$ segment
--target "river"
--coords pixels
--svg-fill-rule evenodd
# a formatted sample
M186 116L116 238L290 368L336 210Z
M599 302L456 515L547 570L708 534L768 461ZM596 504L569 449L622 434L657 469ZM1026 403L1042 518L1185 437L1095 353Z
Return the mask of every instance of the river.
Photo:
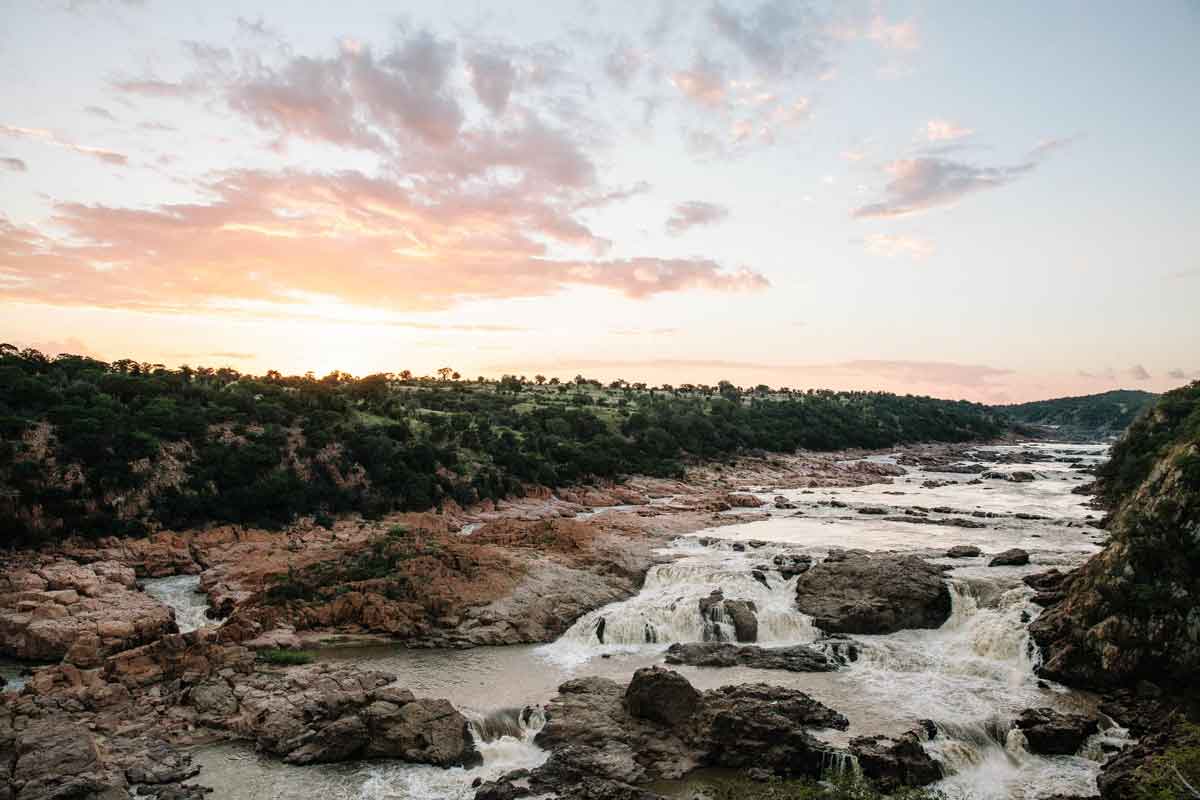
M1040 477L1025 483L994 479L968 484L975 475L912 470L891 484L797 491L755 486L766 501L783 494L797 509L770 509L767 520L707 530L675 541L668 550L675 560L652 569L640 594L583 616L558 641L545 645L442 651L381 647L328 650L322 659L350 659L365 667L389 671L420 696L447 697L474 722L485 764L472 771L381 763L291 768L234 745L200 749L194 754L204 768L197 780L230 800L325 798L418 800L473 797L472 780L538 764L546 756L532 742L539 718L521 721L521 708L546 702L564 679L601 674L624 681L639 667L662 662L662 653L671 642L701 640L704 623L697 611L697 601L719 587L727 597L753 600L758 607L760 645L810 643L821 634L794 606L794 582L768 568L765 586L751 575L752 568L771 565L775 554L803 552L822 559L832 547L914 552L954 566L947 574L953 603L951 618L939 629L854 637L864 645L858 662L832 673L791 673L740 668L677 668L699 689L757 680L802 689L848 717L851 729L823 737L838 745L857 735L902 733L922 719L933 720L939 732L926 746L952 773L940 785L952 796L993 800L1033 800L1057 793L1092 795L1104 749L1122 742L1124 731L1108 726L1077 756L1045 757L1029 753L1011 721L1023 708L1040 706L1095 713L1095 698L1035 678L1039 654L1026 633L1026 623L1040 611L1020 578L1053 567L1069 570L1100 549L1105 534L1086 523L1096 515L1072 489L1089 478L1065 459L1097 464L1107 454L1103 445L1043 444L985 449L1037 453L1028 463L995 465L997 472L1032 471ZM987 527L967 528L890 521L856 511L863 506L886 506L900 514L909 507L952 507L956 516L977 519ZM181 578L154 586L156 594L175 607L180 624L203 624L203 609L196 613L194 585ZM1022 567L988 567L988 555L1014 547L1028 550L1032 564ZM979 545L985 556L952 560L941 557L949 546ZM594 626L601 615L605 620L604 644L598 642ZM686 782L674 787L681 798L692 794Z

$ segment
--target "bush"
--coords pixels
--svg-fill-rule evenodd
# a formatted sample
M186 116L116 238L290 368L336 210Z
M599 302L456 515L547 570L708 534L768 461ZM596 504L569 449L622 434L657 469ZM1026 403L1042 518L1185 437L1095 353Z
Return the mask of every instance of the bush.
M298 650L271 649L258 651L257 659L261 662L277 666L292 666L312 663L316 658L316 654L310 651Z

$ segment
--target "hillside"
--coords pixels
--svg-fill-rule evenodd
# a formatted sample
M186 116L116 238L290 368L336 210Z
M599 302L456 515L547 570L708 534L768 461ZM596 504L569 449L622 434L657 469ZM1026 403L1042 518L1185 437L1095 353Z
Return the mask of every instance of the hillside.
M1192 687L1200 664L1200 565L1200 382L1165 393L1148 413L1136 421L1114 448L1110 460L1098 470L1098 494L1109 508L1110 545L1067 579L1065 599L1050 608L1030 628L1044 652L1044 674L1071 684L1102 688L1126 687L1141 679L1170 686Z
M1138 390L1115 390L1098 394L1075 397L1058 398L1013 405L997 406L993 409L1017 424L1052 427L1065 438L1101 439L1119 435L1148 407L1157 399L1158 395Z
M909 441L964 441L995 436L1004 429L994 413L982 405L884 393L740 389L724 381L715 386L650 387L618 381L605 386L579 375L573 382L506 376L498 381L464 381L448 367L436 378L417 378L407 372L356 377L336 372L326 376L242 375L232 369L173 369L126 360L110 364L69 354L52 359L36 351L0 346L0 526L10 547L75 533L83 535L138 534L153 530L229 522L278 527L308 513L325 525L337 513L355 511L371 517L398 510L425 510L452 499L462 505L519 493L527 483L556 487L637 473L662 476L680 475L685 463L748 451L781 452L882 447Z

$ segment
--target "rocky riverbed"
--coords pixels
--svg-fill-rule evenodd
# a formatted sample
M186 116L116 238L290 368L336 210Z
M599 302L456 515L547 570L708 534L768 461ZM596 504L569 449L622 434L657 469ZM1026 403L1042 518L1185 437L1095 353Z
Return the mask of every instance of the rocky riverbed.
M227 528L73 546L25 559L20 584L0 596L0 616L14 633L0 639L10 655L64 661L39 671L19 695L5 693L0 753L11 752L19 799L53 795L31 778L33 746L54 726L82 726L89 732L72 746L81 767L67 779L123 788L124 784L178 785L182 780L215 789L216 797L470 797L521 786L565 791L564 783L677 781L695 766L774 768L742 735L728 741L710 727L718 706L741 720L744 729L793 731L796 751L778 752L779 764L805 763L812 775L832 765L860 769L887 784L935 782L979 799L1093 794L1104 754L1126 736L1097 710L1095 698L1037 679L1038 654L1025 625L1041 612L1035 574L1068 569L1098 550L1097 512L1076 492L1101 446L916 447L897 453L745 459L695 470L688 482L635 479L622 486L553 493L542 490L501 505L398 516L374 523L339 520L331 529L302 524L285 534ZM87 651L29 650L30 630L51 614L89 635ZM315 646L318 664L288 669L256 665L252 649ZM639 704L636 675L672 684L692 711L672 718L675 702ZM767 715L762 697L827 711L820 724ZM79 584L109 586L103 602L78 589L56 589L45 570L78 570ZM625 762L604 748L644 749L645 736L679 745ZM611 746L584 734L602 713ZM74 612L54 592L75 591L86 604ZM668 661L680 680L640 671ZM120 637L94 615L124 616ZM151 774L143 765L159 760L178 767ZM1084 720L1082 738L1071 738L1073 714Z

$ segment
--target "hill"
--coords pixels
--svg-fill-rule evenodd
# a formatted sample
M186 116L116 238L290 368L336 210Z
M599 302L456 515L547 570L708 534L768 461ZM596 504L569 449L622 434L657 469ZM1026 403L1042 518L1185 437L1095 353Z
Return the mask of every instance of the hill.
M520 493L525 485L562 486L632 474L679 475L687 462L753 451L833 450L849 447L877 448L914 440L955 442L994 437L1005 429L995 414L983 405L883 393L741 389L729 383L656 387L617 381L606 386L578 375L572 382L512 376L464 381L448 367L437 378L387 373L358 378L337 371L326 376L242 375L232 369L172 368L126 360L108 363L69 354L50 359L39 352L0 345L0 528L9 547L70 535L113 535L227 522L277 527L310 513L320 522L345 511L377 516L396 510L426 510L450 499L463 505Z
M1137 390L1116 390L1098 394L1045 400L1013 405L995 406L994 410L1017 424L1053 428L1066 438L1103 439L1119 435L1147 408L1159 397L1155 394Z

